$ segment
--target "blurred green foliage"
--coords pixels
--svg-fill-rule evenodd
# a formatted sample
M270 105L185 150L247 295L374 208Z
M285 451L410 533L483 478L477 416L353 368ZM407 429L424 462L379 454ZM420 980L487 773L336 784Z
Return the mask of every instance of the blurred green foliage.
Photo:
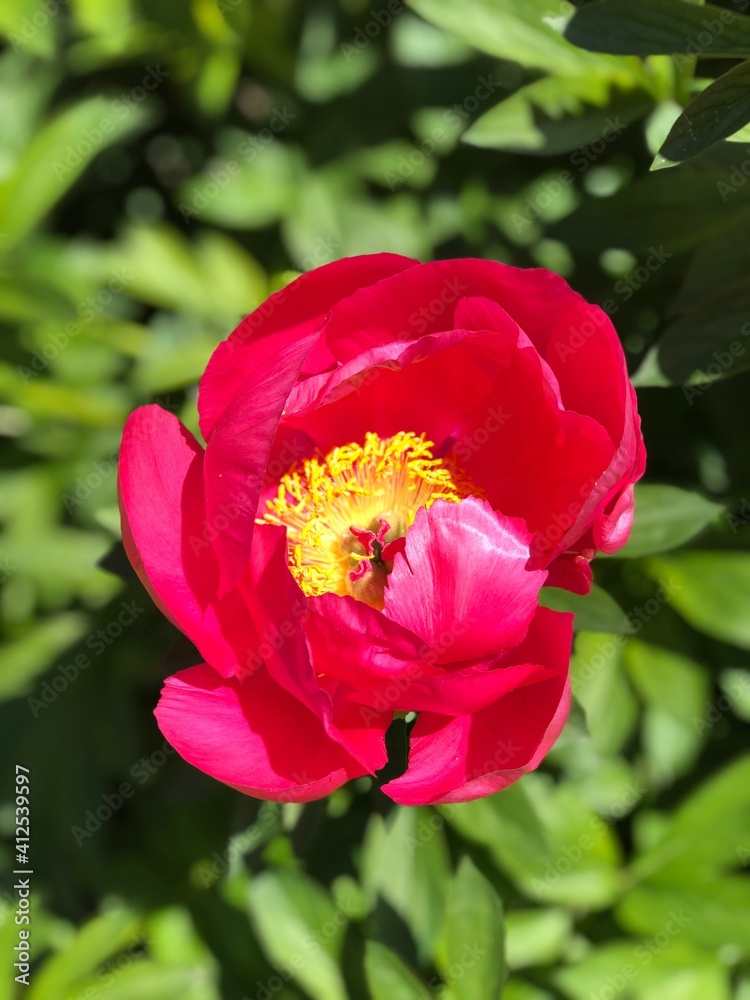
M747 1000L750 997L750 138L740 132L672 170L648 170L682 109L734 63L680 27L689 4L662 0L673 33L659 49L643 24L644 3L567 4L564 0L7 0L0 9L0 743L8 766L0 790L0 1000ZM241 317L294 274L347 254L391 250L424 258L471 255L557 270L590 300L604 304L618 328L635 373L650 460L627 550L598 562L591 598L550 592L547 604L573 608L579 628L572 668L575 704L565 733L540 772L490 799L438 809L397 809L364 779L306 808L245 799L187 766L164 743L151 714L163 676L191 662L192 650L150 604L119 549L115 472L119 435L127 412L155 399L195 429L195 384L214 346ZM13 764L30 768L33 865L32 974L29 988L14 983ZM721 4L741 45L742 2ZM686 23L710 32L698 3Z

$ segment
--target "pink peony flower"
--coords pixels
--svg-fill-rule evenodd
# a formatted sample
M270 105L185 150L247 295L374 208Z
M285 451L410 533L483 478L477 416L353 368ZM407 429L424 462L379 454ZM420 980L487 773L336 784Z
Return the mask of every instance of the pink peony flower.
M304 801L325 795L350 778L378 772L387 762L384 734L396 713L416 712L406 773L382 786L394 800L409 804L468 800L499 790L538 765L559 734L568 712L572 616L539 607L539 590L546 582L585 594L591 584L590 560L597 549L611 553L626 542L632 520L633 484L643 472L644 454L635 401L618 339L607 317L549 271L519 269L480 259L423 263L383 254L345 259L302 276L251 314L215 352L201 381L198 405L205 450L174 416L152 406L133 412L124 431L119 469L123 533L127 553L156 602L197 647L206 662L168 677L156 713L163 734L188 762L240 791L263 798Z

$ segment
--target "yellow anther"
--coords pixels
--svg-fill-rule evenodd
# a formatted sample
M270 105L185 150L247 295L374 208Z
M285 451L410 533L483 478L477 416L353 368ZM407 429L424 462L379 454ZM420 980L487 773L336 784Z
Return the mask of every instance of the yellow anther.
M318 454L293 466L280 482L276 497L269 501L261 521L287 527L290 570L306 595L315 596L328 592L359 597L378 606L383 592L370 584L364 589L351 582L350 575L366 556L362 546L351 532L351 526L377 533L383 520L390 525L387 542L404 535L421 507L429 507L438 499L457 502L478 492L452 456L440 460L433 457L433 442L411 432L400 432L391 438L381 439L376 433L368 433L363 444L354 442L337 447L324 456Z

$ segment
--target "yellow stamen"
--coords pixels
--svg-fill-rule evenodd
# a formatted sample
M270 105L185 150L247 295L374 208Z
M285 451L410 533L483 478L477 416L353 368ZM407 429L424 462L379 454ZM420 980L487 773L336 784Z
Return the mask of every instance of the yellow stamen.
M286 526L291 571L304 593L310 597L328 593L354 596L380 608L388 567L380 559L379 543L370 556L350 528L378 533L384 521L389 527L384 543L403 536L421 507L429 508L438 498L454 503L478 492L453 457L433 458L433 442L411 432L401 432L386 440L373 433L367 433L364 444L350 443L298 463L281 479L276 497L269 501L261 522ZM350 577L363 559L371 559L371 570L354 582Z

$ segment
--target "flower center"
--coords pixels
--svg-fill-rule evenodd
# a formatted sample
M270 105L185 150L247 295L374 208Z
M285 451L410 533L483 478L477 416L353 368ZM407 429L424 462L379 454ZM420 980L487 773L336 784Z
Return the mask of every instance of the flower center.
M452 455L441 459L433 458L434 443L411 432L402 432L384 440L374 433L367 433L364 444L352 443L337 447L324 456L318 454L295 465L282 477L276 498L269 500L261 522L286 526L290 569L306 596L316 596L326 593L349 595L381 609L386 581L396 554L403 550L405 534L420 507L430 507L438 498L455 503L478 492Z

